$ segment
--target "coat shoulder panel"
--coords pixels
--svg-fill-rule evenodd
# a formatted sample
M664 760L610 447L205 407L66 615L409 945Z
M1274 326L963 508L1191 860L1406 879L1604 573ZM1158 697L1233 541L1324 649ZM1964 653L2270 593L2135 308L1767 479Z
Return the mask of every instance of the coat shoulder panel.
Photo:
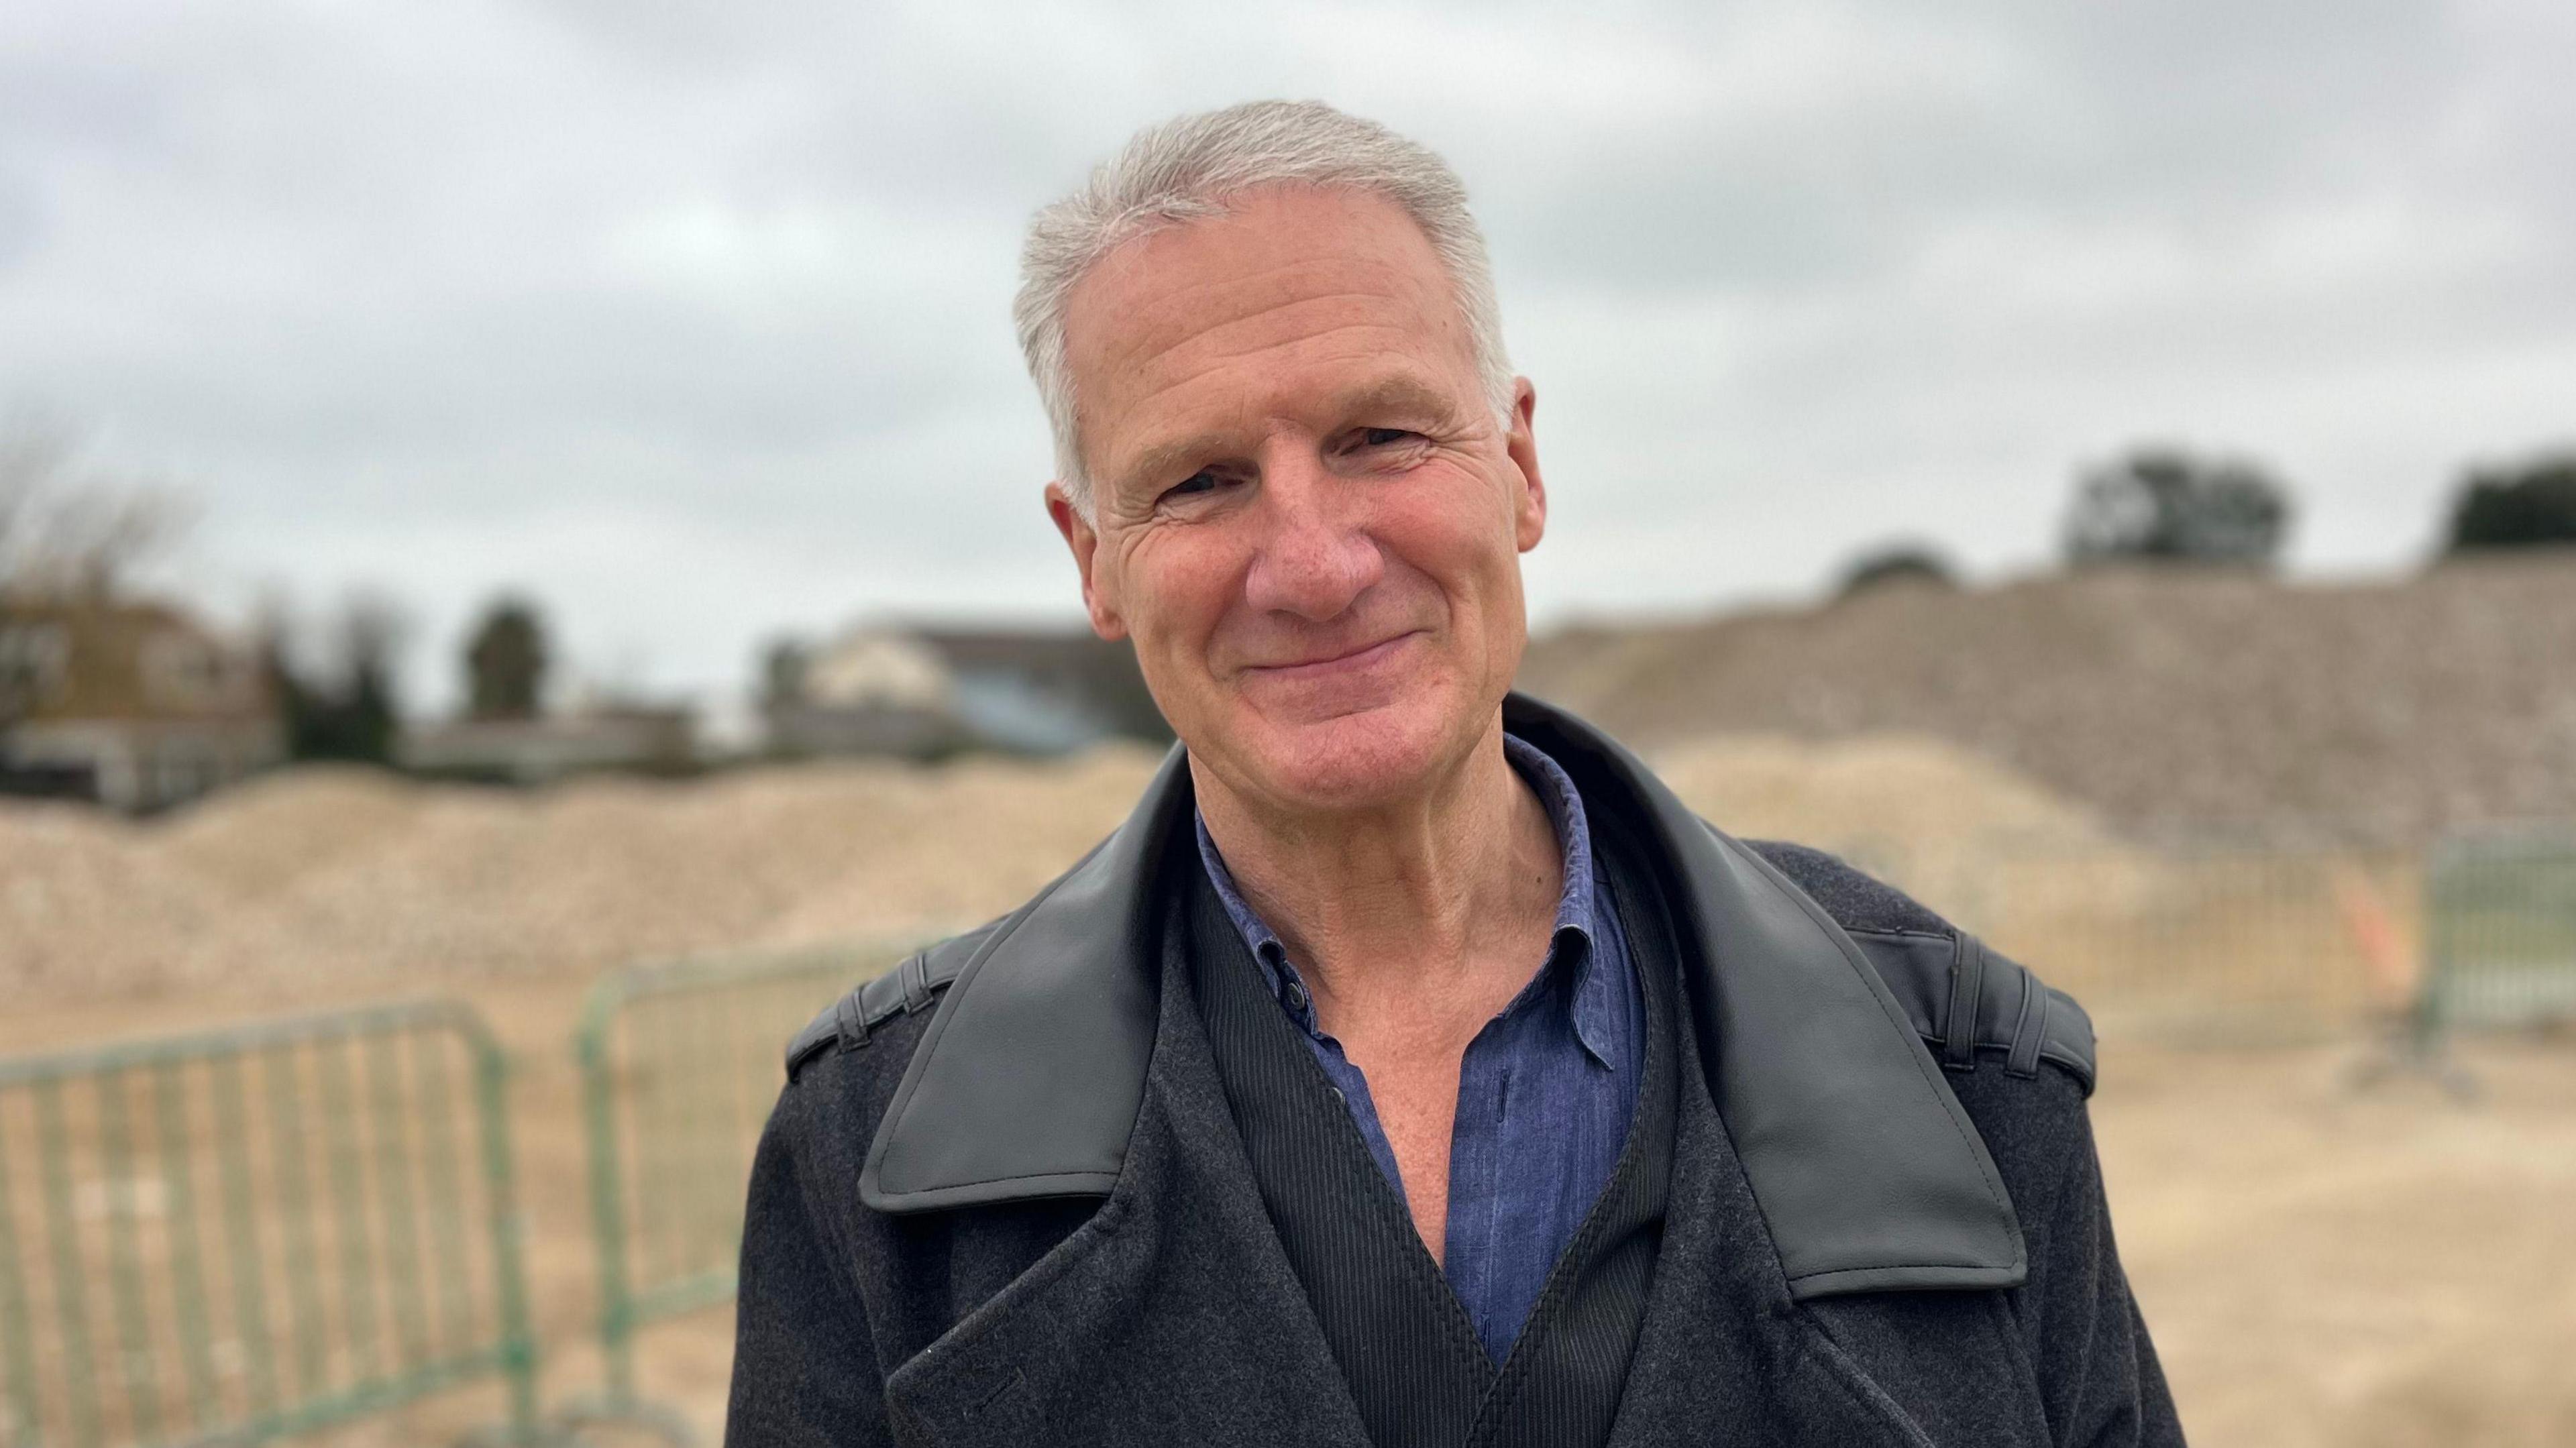
M857 985L821 1012L791 1039L785 1053L786 1074L790 1083L812 1061L830 1052L863 1049L891 1020L920 1013L936 1003L981 945L989 939L999 922L994 922L923 948L881 975Z
M1945 1070L1964 1073L1978 1069L1980 1057L1996 1058L2007 1076L2031 1079L2045 1062L2072 1075L2088 1096L2096 1078L2094 1033L2089 1017L2070 995L2049 987L2030 969L2002 955L1895 888L1822 851L1778 841L1746 842L1818 903L1855 941Z

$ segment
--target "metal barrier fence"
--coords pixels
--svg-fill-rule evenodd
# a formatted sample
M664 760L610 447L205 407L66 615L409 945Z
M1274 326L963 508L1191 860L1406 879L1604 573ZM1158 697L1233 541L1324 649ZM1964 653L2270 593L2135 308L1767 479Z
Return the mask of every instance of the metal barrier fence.
M734 956L645 964L612 973L591 990L576 1040L586 1119L600 1303L599 1332L605 1364L607 1398L572 1415L642 1417L674 1437L686 1437L676 1420L647 1406L636 1390L633 1336L651 1321L728 1300L735 1290L746 1181L757 1140L782 1082L781 1056L788 1037L843 991L895 964L909 948L867 943L767 956Z
M193 1035L0 1061L0 1440L11 1447L255 1443L365 1417L480 1377L505 1380L512 1434L524 1442L535 1430L538 1386L511 1178L502 1057L479 1018L461 1004L426 1001L265 1022Z
M478 1017L458 1003L424 1002L274 1021L177 1038L0 1061L0 1448L250 1444L364 1418L469 1380L500 1380L517 1437L538 1432L538 1353L529 1318L499 1051ZM2425 1040L2444 1027L2576 1019L2576 827L2454 838L2425 858L2397 854L1982 841L1940 851L1847 841L1840 852L1908 889L2114 1021L2195 1030L2238 1019L2259 1030L2411 1015ZM630 967L593 987L577 1034L607 1395L565 1418L626 1416L688 1435L638 1394L634 1338L644 1326L733 1296L747 1168L778 1085L782 1042L838 993L893 964L907 948L873 942L790 954L699 959Z
M2421 998L2420 1032L2426 1039L2460 1026L2523 1026L2576 1020L2576 829L2563 825L2457 836L2436 847L2428 866L2427 976Z
M1849 854L2068 992L2114 1030L2269 1033L2343 1029L2408 1011L2423 973L2424 892L2419 858L2403 852L2218 846L2160 848L2109 841L2006 841L1963 841L1957 849L1909 851L1861 844Z

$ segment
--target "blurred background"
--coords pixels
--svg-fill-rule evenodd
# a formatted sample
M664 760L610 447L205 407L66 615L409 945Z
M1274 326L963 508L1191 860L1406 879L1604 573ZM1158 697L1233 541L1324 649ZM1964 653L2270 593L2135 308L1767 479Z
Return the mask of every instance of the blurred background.
M1425 140L1462 170L1492 245L1515 364L1536 381L1553 528L1527 565L1535 635L1521 683L1622 735L1724 829L1829 847L1891 878L2088 1004L2105 1039L2095 1119L2126 1260L2195 1442L2264 1445L2576 1443L2576 1038L2576 344L2576 10L2553 0L1670 7L1323 4L1276 16L1181 5L34 4L0 14L0 1444L447 1440L480 1425L711 1440L720 1431L741 1178L790 1031L854 980L1027 896L1121 818L1168 739L1127 653L1083 632L1072 571L1038 505L1049 443L1007 324L1019 227L1142 123L1258 95L1318 96Z

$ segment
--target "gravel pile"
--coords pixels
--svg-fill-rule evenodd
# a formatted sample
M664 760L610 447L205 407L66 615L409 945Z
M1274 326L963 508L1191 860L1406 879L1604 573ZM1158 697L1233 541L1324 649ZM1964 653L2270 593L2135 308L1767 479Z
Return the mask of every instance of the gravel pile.
M135 825L64 804L0 806L0 987L80 994L371 974L393 990L445 973L589 972L636 957L935 929L984 919L1030 894L1122 819L1155 763L1145 751L1108 751L1065 765L972 762L938 769L852 763L767 769L690 782L593 779L526 794L419 785L360 771L300 769L273 775L167 820Z
M59 997L244 984L288 990L320 979L405 990L457 975L578 977L638 957L942 930L984 919L1026 898L1125 817L1156 762L1148 752L1122 749L1066 763L836 764L759 769L688 782L588 780L524 794L415 784L370 771L308 768L278 773L167 819L138 825L68 805L0 804L0 990ZM1684 798L1739 833L1796 838L1865 856L1904 853L1980 830L2087 840L2101 833L2081 813L2001 769L1934 740L1891 739L1815 744L1771 738L1699 742L1660 761Z
M1737 614L1689 624L1569 630L1536 642L1520 680L1649 751L1712 733L1775 732L1813 738L1893 731L1941 738L1995 760L2088 807L2126 834L2229 837L2418 847L2457 825L2576 814L2576 555L2445 566L2404 582L2319 586L2189 570L2108 571L1964 592L1899 584L1811 610Z

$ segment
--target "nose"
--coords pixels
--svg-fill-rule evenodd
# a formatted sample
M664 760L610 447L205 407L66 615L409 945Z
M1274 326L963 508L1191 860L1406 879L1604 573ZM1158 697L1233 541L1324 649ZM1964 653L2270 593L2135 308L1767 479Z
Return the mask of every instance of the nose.
M1283 612L1317 624L1338 618L1385 573L1384 556L1366 528L1365 484L1333 476L1314 455L1278 449L1262 460L1261 492L1257 507L1258 542L1246 583L1246 603L1265 612Z

